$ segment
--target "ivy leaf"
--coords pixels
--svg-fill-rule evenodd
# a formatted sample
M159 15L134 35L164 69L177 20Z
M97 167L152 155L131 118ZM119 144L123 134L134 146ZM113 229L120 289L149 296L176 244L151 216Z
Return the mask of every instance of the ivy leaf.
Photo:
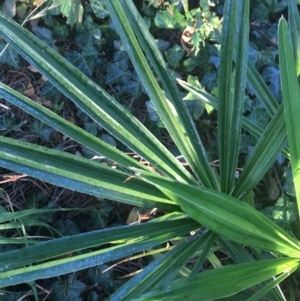
M47 81L45 85L42 88L40 96L49 100L54 104L58 104L60 102L62 94L51 82Z
M150 120L153 121L157 122L160 118L154 105L153 106L153 102L150 100L145 102L147 109L149 117Z
M52 134L54 130L46 125L42 122L39 120L35 119L30 125L30 133L38 135L42 140L42 141L47 142L51 141L51 134Z
M259 52L253 47L249 45L248 50L248 58L253 65L255 65L259 57Z
M115 84L124 83L128 81L132 78L132 73L126 69L128 69L128 61L127 59L123 59L119 61L114 63L109 63L107 67L107 73L106 84Z
M114 147L116 147L116 140L110 135L106 134L102 134L100 138L100 139Z
M164 51L168 49L170 45L170 43L169 42L161 39L157 39L156 41L155 39L156 44L160 51Z
M68 61L69 61L82 72L89 76L92 76L94 70L95 64L95 60L96 60L98 56L98 52L93 46L89 45L82 51L84 52L81 53L77 51L69 51L65 52L65 56Z
M57 281L55 282L52 289L52 300L55 301L79 301L83 299L79 295L85 290L86 286L83 282L76 280L72 280L73 276L69 275L67 280L65 281L67 282Z
M85 121L83 125L85 130L91 134L95 136L98 134L98 130L100 130L103 128L100 125L93 121L87 121L86 123Z
M55 42L54 38L53 40L52 31L49 29L44 27L36 26L33 29L34 34L40 39L52 48L54 48Z
M136 81L128 81L123 85L122 86L121 91L129 93L134 99L137 99L141 95L143 91L142 86L139 80L137 83Z
M252 111L247 117L253 124L257 124L256 125L261 127L262 128L266 128L267 124L268 124L269 120L268 114L266 112L264 108L260 107L254 107Z
M166 58L168 62L172 67L177 68L179 67L180 63L180 61L183 57L185 52L183 48L182 47L178 45L174 45L174 46L166 51L165 52Z
M179 29L183 30L186 27L187 23L185 16L180 13L176 6L172 5L171 4L173 14L171 14L169 10L158 11L154 19L155 25L160 28Z
M186 106L189 112L193 117L196 120L201 117L204 111L205 107L205 105L204 104L200 104L200 102L194 99L188 99L184 98Z
M292 172L291 167L292 166L286 166L288 167L283 167L284 171L284 176L285 182L283 186L283 190L289 195L293 197L295 197L295 189Z
M201 85L207 88L207 90L211 91L217 84L217 76L216 72L206 72L201 82Z
M279 100L281 99L281 96L280 73L279 69L274 66L267 66L263 71L261 75L264 80L268 83L269 83L269 87L274 96Z
M107 17L109 14L106 7L105 2L104 0L91 0L90 3L93 10L97 18L102 18L100 19Z
M62 5L61 8L61 12L66 18L67 16L67 21L66 23L70 25L72 28L74 25L75 24L80 24L82 23L83 7L81 4L81 0L75 0L71 1L67 0L64 0Z
M113 291L111 290L114 288L114 284L113 280L112 273L111 274L112 269L108 269L108 271L104 271L110 266L102 265L100 265L89 269L87 274L88 274L89 277L92 284L92 285L97 286L101 285L105 292Z
M269 206L265 208L260 212L264 213L267 216L273 221L287 231L289 231L291 223L293 223L297 218L297 203L293 201L290 200L287 196L283 194L277 201L275 205Z
M251 15L251 21L259 22L264 21L264 22L268 22L269 14L269 10L262 4L260 4L253 8Z
M270 48L263 49L263 50L259 52L259 58L256 64L256 68L261 68L261 67L275 64L276 57L278 54L278 50L272 47L268 47Z
M61 219L56 222L54 227L63 235L65 236L72 235L80 233L80 229L79 228L73 221L69 220L61 220Z
M17 52L10 46L7 47L3 53L2 52L7 44L5 43L1 43L0 41L0 53L2 53L2 55L0 55L0 63L2 64L6 64L17 69L19 68L20 64L19 56Z

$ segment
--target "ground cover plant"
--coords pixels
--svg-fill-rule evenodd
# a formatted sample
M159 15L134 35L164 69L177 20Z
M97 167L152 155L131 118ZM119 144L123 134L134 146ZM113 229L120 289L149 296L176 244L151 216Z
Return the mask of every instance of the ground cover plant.
M36 29L44 42L2 13L0 15L0 35L10 44L8 52L13 62L17 62L19 53L37 70L46 77L54 100L50 110L27 97L30 84L21 91L0 83L0 94L6 101L36 118L34 126L45 146L0 136L0 166L61 187L106 199L145 208L156 208L162 214L146 222L128 226L118 226L77 234L62 227L58 230L44 222L33 219L33 215L64 211L59 208L33 208L12 212L1 208L1 229L20 229L21 238L2 237L2 245L17 244L17 248L0 253L0 285L7 301L21 297L7 293L25 284L31 286L35 300L40 300L41 279L54 277L58 279L46 297L52 300L169 300L215 300L293 300L295 289L290 283L288 293L283 292L279 284L289 276L296 280L300 256L299 233L299 177L298 172L300 146L297 134L299 114L299 16L296 1L290 0L286 5L281 1L254 3L256 16L263 21L269 11L276 12L288 7L288 24L282 16L279 23L278 36L279 63L278 71L266 67L253 44L249 45L250 1L225 1L223 6L222 32L217 13L202 0L193 8L184 0L181 7L172 2L150 1L143 9L143 19L132 1L91 1L90 7L98 18L104 19L101 29L88 16L81 27L77 26L75 36L81 47L65 51L65 59L54 49L55 41L42 29ZM283 196L272 210L259 212L254 206L253 190L257 193L257 185L267 175L269 182L274 184L273 164L285 156L290 160L292 167L290 188L296 199L292 202ZM138 258L146 255L153 256L146 267L129 280L113 289L106 264L128 258ZM141 96L146 93L149 98L147 105L152 132L171 137L173 142L168 148L141 122L130 113L131 106L124 107L117 95ZM80 144L98 156L91 159L54 148L45 147L50 134L45 124ZM202 114L199 110L210 112L216 109L217 143L206 150L193 119ZM173 45L165 51L166 62L158 47L166 47L162 40L155 42L149 31L149 16L155 12L156 27L182 30L181 47ZM184 82L177 71L181 63L186 73L199 68L205 44L209 38L222 46L210 45L206 50L214 53L201 83L192 75ZM107 64L96 56L104 42L101 31L106 32L106 38L121 39L113 44L116 51L113 63ZM73 101L83 121L83 129L69 118L62 118L59 114L63 106L60 92L66 96L64 102ZM103 89L101 76L95 81L88 79L98 66L107 66L108 73L105 84L112 86L111 92L116 98ZM72 27L82 16L82 7L77 0L75 20L68 5L57 6ZM26 229L33 226L46 228L53 233L53 238L43 242L43 237L27 237ZM262 57L276 60L276 52L271 45ZM89 289L80 274L85 268L93 284ZM276 185L270 185L269 198L278 199ZM251 149L240 155L246 138ZM268 87L255 67L263 68ZM184 100L176 82L188 92ZM259 120L263 111L268 115L267 123ZM254 104L251 114L247 114L252 98ZM57 26L57 36L68 35L66 31L59 31ZM97 133L102 127L106 132L99 138ZM45 20L50 24L54 21L50 14ZM129 151L139 156L140 160L128 155ZM171 247L165 249L164 242L171 242ZM267 32L256 32L257 39ZM113 25L107 27L106 20L111 20ZM280 89L274 83L280 79ZM89 34L84 34L85 28L89 28ZM182 48L189 54L185 58ZM151 5L159 10L149 10ZM189 17L183 18L183 11Z

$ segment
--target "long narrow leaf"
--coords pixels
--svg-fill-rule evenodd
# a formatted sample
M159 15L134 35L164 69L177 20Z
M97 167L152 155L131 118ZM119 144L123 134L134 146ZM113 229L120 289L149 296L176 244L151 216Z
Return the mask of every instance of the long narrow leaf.
M144 300L151 301L157 300L170 301L175 299L173 298L180 298L180 300L196 300L196 298L200 297L202 301L212 300L233 295L241 291L251 287L281 273L287 273L294 270L299 266L299 259L289 258L285 258L281 259L277 259L260 261L237 265L223 267L218 269L211 270L191 278L177 280L170 284L166 287L154 290L133 300L138 301ZM211 289L216 287L216 283L218 284L217 289Z
M140 273L130 280L112 295L109 299L111 301L124 300L131 300L139 296L143 293L158 286L166 286L176 275L180 269L206 241L213 233L208 233L197 239L189 238L182 242L167 253L161 256L149 265Z
M120 104L112 97L83 74L47 45L25 29L4 15L0 11L0 32L2 37L17 51L43 74L60 90L95 121L103 126L108 131L131 149L136 152L158 169L165 174L184 182L195 183L194 179L172 154L134 117Z
M293 47L288 30L286 21L282 18L279 24L279 56L281 75L281 84L283 96L283 100L287 134L291 156L291 160L295 190L298 207L298 213L299 211L300 205L300 137L298 133L300 116L300 92L294 56Z
M240 176L233 190L232 195L238 198L240 198L252 190L255 186L262 178L267 172L274 162L286 143L286 133L284 117L284 110L283 105L281 105L274 116L264 132L261 136L249 158L246 163Z
M296 71L298 79L299 84L300 82L300 18L298 8L295 0L288 0L288 18L289 30L291 34L292 44L293 45L294 57L296 65Z
M138 162L117 149L97 138L93 135L82 129L76 126L49 110L36 103L5 85L0 82L0 95L13 104L45 123L66 135L76 141L83 145L89 148L95 152L112 160L126 167L135 166L144 169L143 165Z
M219 89L219 99L218 122L221 126L218 127L220 172L221 190L226 193L230 193L234 184L239 151L239 145L241 133L242 117L243 110L246 79L247 64L243 63L247 61L247 55L249 24L249 1L235 1L229 0L225 2L224 11L224 15L227 16L224 20L222 32L220 66ZM235 58L235 68L232 67ZM236 51L234 56L234 47Z
M207 104L211 105L214 109L218 110L218 100L214 97L205 91L194 87L188 83L184 81L177 79L178 83L185 89L190 92L194 94L201 103ZM275 114L279 106L278 104L274 104L273 96L266 92L269 90L268 88L261 78L260 74L255 73L257 79L255 84L251 82L255 88L256 93L262 97L265 97L262 99L268 99L269 106L273 108L269 110L271 110L269 114L272 118L274 114ZM257 125L253 123L245 117L243 117L242 122L242 126L253 135L259 138L263 134L265 129L263 129ZM288 158L290 158L289 150L286 148L281 151ZM254 67L248 63L248 71ZM259 88L262 83L263 87L261 89ZM267 106L266 102L263 103ZM276 98L275 101L276 103Z
M136 178L127 181L130 177L130 175L112 168L106 167L97 162L56 150L38 146L4 137L0 138L0 165L8 169L17 171L42 180L55 185L82 192L92 195L129 203L145 207L159 207L168 210L175 210L174 203L153 187Z
M95 251L89 252L71 257L49 261L49 262L39 264L14 270L5 271L0 274L0 287L15 285L21 283L33 281L46 278L54 277L102 264L128 256L134 253L142 251L153 247L179 235L186 233L186 231L181 231L177 233L172 229L159 235L154 232L145 237L130 241L127 243ZM113 237L109 238L113 240ZM84 239L80 242L84 241Z
M300 247L299 243L281 228L253 208L253 207L230 196L207 188L200 187L196 187L176 182L175 181L142 171L137 171L136 175L159 188L170 198L174 200L188 215L214 232L223 235L228 239L252 247L293 257L300 257Z
M139 225L115 227L111 229L98 230L96 231L64 237L58 239L40 243L37 245L11 251L0 254L0 271L3 272L12 270L18 268L61 256L69 253L96 247L113 242L145 237L158 236L167 233L178 236L186 233L196 228L197 227L197 223L188 218L182 218L174 220L155 222L150 222Z
M119 15L124 10L125 15L136 35L139 43L147 55L147 57L159 78L167 97L156 98L152 99L160 114L166 125L168 130L173 138L182 154L195 174L204 186L217 189L217 184L211 170L212 168L209 164L209 159L200 139L193 121L181 96L174 79L170 73L166 63L153 38L143 20L132 1L107 1L115 6L115 13ZM148 77L147 82L153 83L153 76L150 70L139 70L142 78ZM128 36L127 42L131 43L131 48L129 54L132 54L133 47L136 47L133 42L133 36ZM137 69L141 66L135 55L132 59ZM124 19L122 19L122 29L124 26ZM148 90L152 90L151 83Z

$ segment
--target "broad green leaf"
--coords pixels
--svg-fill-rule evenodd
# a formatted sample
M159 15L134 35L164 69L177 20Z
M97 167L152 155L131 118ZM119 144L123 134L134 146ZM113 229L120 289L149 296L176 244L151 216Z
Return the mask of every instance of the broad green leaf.
M105 5L105 0L91 0L90 3L93 10L97 18L104 18L108 16L109 14Z
M19 54L14 50L12 46L5 47L7 45L2 42L0 42L0 63L2 64L6 64L12 67L17 69L20 65L20 61Z
M231 296L245 289L249 288L266 280L272 277L283 273L287 275L299 266L299 259L291 258L283 258L281 259L274 259L229 266L204 272L196 276L182 279L173 282L167 286L149 292L132 300L137 301L145 300L150 301L159 300L170 301L176 298L184 300L195 300L195 296L201 296L201 301L207 301L221 298Z
M141 178L154 185L166 194L170 198L178 204L190 216L214 232L223 235L228 239L232 241L263 250L282 254L293 257L300 257L300 247L299 243L281 228L253 208L249 205L223 193L206 188L187 185L157 175L142 171L136 171L136 175Z
M212 172L207 155L192 120L176 86L175 82L171 75L163 58L147 28L142 18L131 1L125 1L106 1L107 6L110 11L111 16L132 61L135 67L135 69L158 113L180 151L199 180L205 186L217 189L217 184ZM140 43L153 67L158 75L166 93L166 98L160 88L139 46Z
M194 178L164 146L134 117L120 104L106 92L90 80L62 57L59 54L26 30L10 19L0 13L0 32L4 39L22 55L43 74L60 90L68 97L84 112L132 150L137 152L142 157L166 175L191 183L195 183Z
M287 133L291 156L291 160L293 176L298 207L298 212L299 214L300 202L300 138L298 134L300 115L300 90L297 76L296 63L294 58L293 45L288 30L286 21L282 18L279 24L279 56L281 75L281 85L282 89L285 118Z
M67 16L67 24L68 24L72 27L76 24L80 24L82 23L83 7L80 0L75 0L71 1L67 0L64 0L61 7L61 12L66 18Z
M68 61L69 61L82 72L90 77L94 74L93 73L95 65L96 58L97 58L99 54L97 50L97 49L90 45L86 45L88 46L83 49L82 53L79 52L74 50L65 52L64 55Z
M171 13L171 11L167 9L160 11L157 12L154 19L155 25L159 28L179 29L182 30L185 28L186 24L185 16L181 14L177 8L173 4L171 7L173 13Z
M77 280L71 275L69 275L68 278L63 281L59 281L59 280L54 283L52 288L51 295L53 301L79 301L83 299L80 296L82 292L86 289L86 284L85 284L81 281Z
M247 58L249 23L249 1L226 1L224 7L224 13L227 17L223 21L221 46L220 69L219 85L218 124L223 126L218 126L218 137L220 173L221 190L226 193L230 193L233 187L235 179L235 172L237 165L241 132L243 107L246 81ZM233 63L235 59L235 68L233 68Z

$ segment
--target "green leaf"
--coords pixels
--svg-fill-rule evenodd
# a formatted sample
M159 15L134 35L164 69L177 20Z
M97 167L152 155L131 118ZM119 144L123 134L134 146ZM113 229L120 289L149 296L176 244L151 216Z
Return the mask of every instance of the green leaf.
M166 9L162 11L158 11L155 16L154 21L155 25L159 28L179 29L182 30L186 27L187 23L184 15L181 14L175 5L171 5L171 10Z
M95 65L95 61L98 56L98 52L93 46L89 45L88 46L84 48L84 49L81 54L77 51L69 51L64 53L64 55L68 61L69 61L76 67L85 74L91 77L93 73Z
M18 54L12 46L7 46L5 43L1 42L0 43L0 63L2 64L6 64L14 68L18 69L20 65L19 55Z
M35 26L33 29L33 31L37 37L47 44L49 46L52 48L54 48L55 42L52 36L52 31L50 29L43 27Z
M300 175L299 171L300 167L300 138L297 129L299 128L300 112L300 106L299 102L300 96L300 90L297 75L296 64L293 51L293 45L288 30L286 21L282 18L279 24L279 56L281 75L281 84L283 96L283 100L287 134L290 150L293 175L296 197L298 205L298 213L300 206Z
M82 23L83 7L80 0L75 0L71 1L67 0L64 0L62 5L61 8L61 12L66 18L67 16L67 24L68 24L72 27L76 24L80 24Z
M135 178L131 178L130 174L102 165L97 162L59 151L54 149L50 149L0 136L0 165L8 169L15 170L55 185L64 187L73 190L76 186L76 190L92 195L134 204L138 206L149 207L159 207L168 208L174 211L174 202L168 199L156 189L150 185L146 185L140 180Z
M133 63L136 71L144 86L148 94L164 124L185 159L197 177L204 186L216 188L217 190L218 185L215 177L209 164L209 159L200 139L192 119L183 101L174 79L169 71L165 62L142 18L137 11L132 1L123 1L119 2L106 1L107 5L111 13L111 16L124 44ZM158 75L166 93L166 97L159 87L155 78L146 60L143 56L139 43L140 43L153 67Z
M226 193L230 193L233 187L235 179L235 172L237 165L241 132L244 97L246 81L247 60L249 21L249 1L226 1L224 8L224 15L229 16L224 19L222 32L221 53L220 61L219 96L218 124L223 125L218 127L220 174L221 190ZM235 58L236 67L233 69L233 62ZM234 58L234 49L236 49L236 53Z
M165 51L166 58L168 62L171 66L175 68L179 67L180 63L180 61L183 57L185 52L183 48L182 47L178 45L174 45L171 49L170 47L167 51Z
M62 238L40 244L36 246L21 249L0 254L0 262L3 262L0 267L1 272L0 277L0 287L57 276L84 269L115 260L131 255L153 247L178 236L183 235L197 226L193 221L185 219L177 219L163 222L152 222L136 226L120 227L87 233ZM83 253L62 259L54 257L87 248L98 246L103 244L118 241L117 245L99 250ZM43 261L49 258L54 259L45 263L40 263L29 267L30 263ZM119 239L124 239L128 240L125 244ZM16 268L24 265L28 267Z
M0 13L0 31L2 36L33 65L39 70L83 111L108 131L122 142L129 148L138 153L146 160L162 172L177 179L181 178L184 181L196 183L194 178L162 144L135 118L120 104L106 92L90 80L64 59L56 52L13 21Z
M289 258L279 259L267 260L223 267L205 272L193 277L184 278L173 282L167 286L151 291L146 294L134 299L134 301L143 300L152 301L157 300L170 301L179 298L185 300L195 300L195 296L201 295L201 300L207 301L231 296L247 288L249 288L266 280L276 275L283 273L289 275L290 272L295 270L299 265L299 259ZM218 285L218 289L211 289L216 287L216 282Z
M261 75L264 80L268 83L269 83L269 88L273 95L278 99L280 99L281 90L280 89L280 73L279 69L274 66L267 66L263 71Z
M299 81L300 71L300 20L298 8L295 0L288 0L288 19L290 32L292 41L294 54L294 58L296 63L296 72L298 77L298 81Z
M0 94L13 104L19 107L33 116L41 120L50 126L63 133L67 136L87 147L98 154L106 157L126 167L129 166L135 166L139 168L145 168L140 164L123 153L98 139L93 136L100 127L97 123L84 123L85 131L76 126L43 107L34 102L10 88L0 83ZM54 90L57 91L51 83L51 95ZM93 132L90 134L87 132ZM40 135L40 130L38 132Z
M170 251L160 256L145 268L140 273L130 280L112 295L109 299L110 301L123 300L131 300L137 297L151 289L161 286L167 286L179 272L179 271L194 254L206 241L213 233L207 233L198 238L196 237L186 239Z
M223 235L228 239L249 246L272 252L284 254L293 257L300 257L300 246L298 242L279 227L249 205L223 193L208 188L192 186L180 183L174 181L157 175L142 171L136 171L136 175L160 189L171 199L181 206L184 211L190 216L214 232Z
M277 200L277 201L274 205L266 207L263 210L259 211L263 213L267 216L273 221L287 231L287 232L291 230L290 228L291 224L297 220L297 206L296 202L290 200L289 197L284 194Z
M93 10L96 16L96 17L101 19L107 17L109 14L109 12L108 12L105 4L105 0L90 0L90 3Z
M87 285L82 282L75 279L76 280L74 280L72 275L69 275L66 281L56 281L53 285L52 289L51 296L53 299L53 301L79 301L83 299L80 296L85 289Z
M251 191L255 186L264 176L275 161L278 155L286 144L286 132L284 118L284 110L283 105L281 105L274 116L264 132L261 136L249 158L246 163L240 176L233 190L232 195L238 198L240 198Z

